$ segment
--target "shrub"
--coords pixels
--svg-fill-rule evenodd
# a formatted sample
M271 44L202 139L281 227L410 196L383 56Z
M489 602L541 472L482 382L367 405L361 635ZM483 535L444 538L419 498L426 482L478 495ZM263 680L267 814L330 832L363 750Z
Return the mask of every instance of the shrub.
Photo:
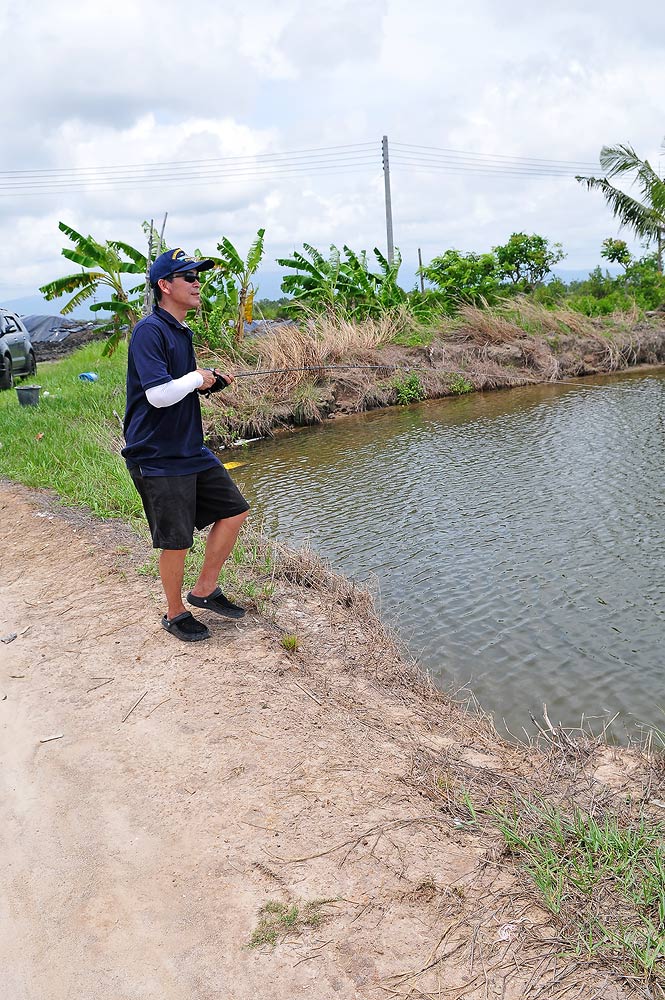
M397 401L399 405L406 405L420 401L424 399L426 395L424 388L420 379L415 372L411 372L403 377L396 376L392 381L392 387L395 389Z
M472 391L473 387L472 383L466 379L462 374L456 374L451 377L449 384L449 388L451 393L456 395L460 395L468 393Z

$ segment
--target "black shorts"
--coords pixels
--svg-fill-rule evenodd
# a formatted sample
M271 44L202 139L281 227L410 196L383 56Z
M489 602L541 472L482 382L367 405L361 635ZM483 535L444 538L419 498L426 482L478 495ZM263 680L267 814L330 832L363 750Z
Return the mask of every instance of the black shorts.
M249 505L223 466L219 465L198 473L181 476L142 476L137 466L129 470L132 479L140 495L151 532L154 548L174 550L190 548L193 543L193 528L201 529L217 521L235 516L249 510Z

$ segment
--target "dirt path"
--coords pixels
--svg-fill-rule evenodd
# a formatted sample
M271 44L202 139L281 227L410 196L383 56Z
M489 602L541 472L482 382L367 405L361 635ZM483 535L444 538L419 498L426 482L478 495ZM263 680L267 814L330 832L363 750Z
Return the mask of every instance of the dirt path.
M160 629L161 604L153 583L136 574L121 539L110 529L60 516L47 498L0 484L2 539L0 574L0 637L18 632L17 639L0 645L0 830L2 869L0 960L3 1000L222 1000L395 996L533 996L552 973L546 917L526 902L513 874L497 865L497 851L427 793L434 772L444 776L450 759L469 771L469 788L481 772L499 780L526 774L524 756L506 749L499 753L453 709L398 686L377 666L364 629L320 596L286 588L277 595L275 620L252 614L240 624L213 622L213 640L189 648ZM277 946L248 947L263 905L272 901L321 918L317 927L286 917ZM302 636L302 653L290 657L278 642L285 628ZM603 980L589 972L589 998ZM603 997L620 996L608 985Z

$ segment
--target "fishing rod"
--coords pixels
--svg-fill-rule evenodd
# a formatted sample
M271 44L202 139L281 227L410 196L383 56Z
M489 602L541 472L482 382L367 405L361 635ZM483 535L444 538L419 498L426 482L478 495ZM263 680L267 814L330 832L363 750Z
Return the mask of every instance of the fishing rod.
M398 366L392 365L316 365L318 366L290 367L268 370L260 370L235 373L234 379L253 376L257 376L286 373L305 372L316 372L324 370L397 370Z
M395 365L315 365L240 372L234 373L234 379L249 377L289 373L354 370L371 370L394 371L404 370L408 372L419 371L425 372L432 370L418 366L406 368ZM540 385L567 385L586 388L603 389L607 387L591 383L560 379L540 379L518 374L513 375L503 374L492 375L468 370L452 370L450 374L483 378L494 378L503 382L518 381L523 384ZM216 384L202 395L208 395L226 387L229 383L217 369L209 369L216 377Z
M430 369L417 366L403 369L403 366L391 365L316 365L318 366L289 367L276 369L239 372L234 375L235 379L247 377L287 373L308 372L317 372L325 370L381 370L390 371L405 370L409 372L416 371L430 371ZM562 384L580 387L601 389L606 387L588 383L558 379L537 379L524 375L496 374L495 378L505 381L518 381L536 385L555 385ZM466 375L473 377L491 377L486 374L467 370L453 370L451 374Z

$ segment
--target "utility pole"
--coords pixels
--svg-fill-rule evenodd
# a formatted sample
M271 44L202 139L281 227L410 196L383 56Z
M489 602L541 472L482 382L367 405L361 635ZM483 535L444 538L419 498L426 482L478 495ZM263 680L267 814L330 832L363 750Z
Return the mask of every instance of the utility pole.
M385 194L386 225L387 231L387 249L388 261L392 265L394 261L394 248L391 197L389 159L388 138L385 134L382 139L382 155L384 176Z
M424 278L422 272L422 257L421 250L422 249L418 248L419 272L421 291L424 294L425 289L424 284Z

